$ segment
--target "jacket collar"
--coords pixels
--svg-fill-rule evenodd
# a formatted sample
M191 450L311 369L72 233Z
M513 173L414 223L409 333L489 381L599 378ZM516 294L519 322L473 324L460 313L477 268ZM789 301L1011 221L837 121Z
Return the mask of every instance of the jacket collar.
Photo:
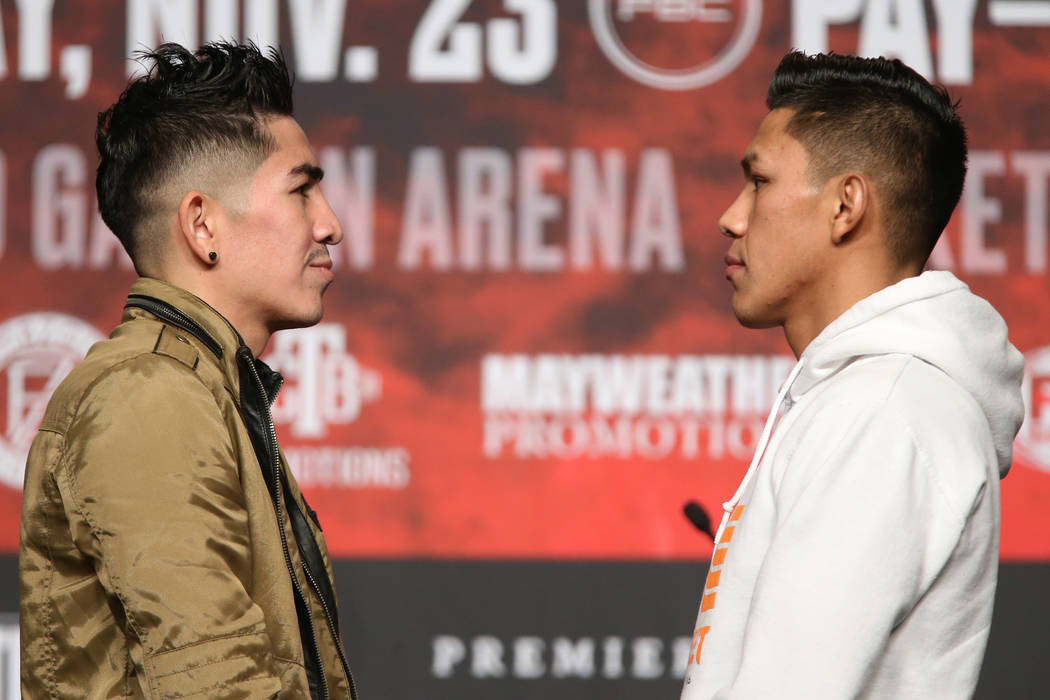
M213 357L233 386L239 383L238 355L244 361L253 361L271 403L283 380L280 375L253 356L232 324L216 310L200 298L183 289L157 279L141 277L132 285L122 321L128 321L140 314L139 307L152 313L150 299L170 307L185 318L185 323L175 323L196 337L207 349L206 353Z

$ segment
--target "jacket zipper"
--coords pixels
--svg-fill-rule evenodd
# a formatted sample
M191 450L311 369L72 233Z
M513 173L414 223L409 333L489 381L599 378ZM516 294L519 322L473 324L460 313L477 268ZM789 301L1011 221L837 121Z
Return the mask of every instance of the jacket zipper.
M253 361L249 359L247 363L263 402L269 433L272 459L271 470L274 476L275 489L280 492L280 464L277 437L270 408L270 402ZM319 591L319 586L308 568L304 566L303 570L324 612L329 629L334 641L348 680L351 700L357 700L356 686L334 625L330 611ZM298 594L309 604L294 573L287 541L283 526L283 511L281 507L281 496L279 492L275 501L283 551L288 569L292 576L293 584ZM319 649L312 613L307 609L310 633L316 656L321 664L320 672L324 699L330 698L330 693Z
M282 497L280 493L280 465L277 439L270 409L269 399L264 389L253 360L249 358L247 364L261 398L265 413L270 440L271 472L274 478L274 500L279 532L286 565L296 592L303 600L306 605L307 618L314 654L320 665L320 670L323 700L329 700L330 694L317 639L315 626L308 602L295 574L283 524Z
M357 700L356 688L352 674L340 640L335 628L332 616L323 596L321 594L317 583L309 568L304 565L303 569L307 578L315 592L324 612L327 624L335 642L338 653L348 680L351 700Z

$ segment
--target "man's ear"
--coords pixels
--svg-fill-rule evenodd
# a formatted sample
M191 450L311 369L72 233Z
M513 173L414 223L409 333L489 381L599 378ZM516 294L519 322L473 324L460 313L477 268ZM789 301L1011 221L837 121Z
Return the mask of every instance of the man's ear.
M181 199L178 209L178 231L185 241L189 249L200 262L207 266L213 265L218 257L218 236L217 226L219 210L221 206L216 200L198 191L190 190Z
M851 173L839 178L836 193L836 202L837 210L833 216L831 230L832 240L836 245L844 242L859 225L871 205L871 183L863 174Z

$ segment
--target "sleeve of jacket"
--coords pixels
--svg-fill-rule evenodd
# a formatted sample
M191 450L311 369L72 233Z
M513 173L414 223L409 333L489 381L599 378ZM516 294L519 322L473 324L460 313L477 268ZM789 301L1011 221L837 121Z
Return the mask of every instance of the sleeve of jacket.
M70 430L58 480L78 548L95 561L99 579L114 601L115 614L126 629L132 658L143 693L149 698L228 696L246 698L274 698L281 689L261 608L250 598L251 552L247 510L231 438L216 400L191 369L167 357L145 355L118 365L98 380L84 396Z
M946 497L929 453L910 426L889 406L850 417L848 410L830 410L807 428L806 444L793 455L783 475L773 479L777 505L776 529L760 569L745 630L741 667L730 691L717 698L843 698L860 696L893 631L932 584L957 545L970 508Z

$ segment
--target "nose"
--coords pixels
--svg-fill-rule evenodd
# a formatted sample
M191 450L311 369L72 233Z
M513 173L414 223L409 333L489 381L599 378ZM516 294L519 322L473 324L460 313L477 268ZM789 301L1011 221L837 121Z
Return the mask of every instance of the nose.
M723 212L718 221L719 230L727 237L735 239L745 235L748 221L746 201L749 189L745 187L730 206Z
M314 239L318 242L328 245L336 245L342 240L343 236L342 228L338 219L326 198L318 187L318 197L316 201L317 209L315 216L313 230Z

